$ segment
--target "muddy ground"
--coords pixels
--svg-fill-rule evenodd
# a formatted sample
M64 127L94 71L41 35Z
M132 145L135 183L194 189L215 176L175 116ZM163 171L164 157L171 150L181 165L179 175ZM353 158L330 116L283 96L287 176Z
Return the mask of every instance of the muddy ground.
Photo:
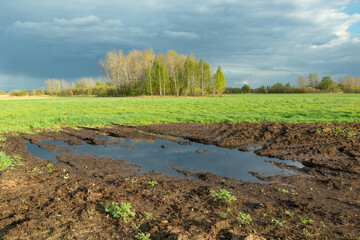
M136 239L139 233L150 234L150 239L336 239L360 239L360 124L309 124L255 123L223 124L167 124L144 126L112 126L105 128L83 128L73 129L65 128L60 131L34 134L7 135L7 142L1 143L0 151L4 151L9 155L20 155L23 165L0 172L0 239ZM246 182L214 175L210 173L183 173L189 177L182 179L169 177L155 172L142 175L138 172L138 167L125 162L109 158L99 158L94 155L68 155L66 149L60 149L50 144L41 144L42 140L61 140L73 145L88 143L95 145L108 143L96 139L104 135L119 137L149 139L162 138L154 133L185 138L192 141L245 151L261 146L255 152L259 155L299 161L306 167L297 170L299 174L290 176L265 177L255 172L253 174L268 183L263 184ZM131 203L132 210L137 214L126 222L121 218L114 218L107 213L101 203L120 202ZM58 163L52 163L30 155L26 149L24 142L30 142L52 151L59 151ZM210 191L225 189L238 199L230 202L222 200L215 201ZM239 222L240 212L251 215L252 222ZM151 186L149 181L155 181L159 184ZM289 165L273 163L283 168Z

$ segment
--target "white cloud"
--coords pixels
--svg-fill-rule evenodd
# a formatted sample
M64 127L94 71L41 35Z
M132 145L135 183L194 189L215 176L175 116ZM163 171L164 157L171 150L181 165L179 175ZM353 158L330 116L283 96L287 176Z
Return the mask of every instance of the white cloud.
M166 30L165 32L164 30L164 35L168 36L169 37L174 38L191 39L195 39L199 38L198 34L197 34L193 32L184 32L182 31L178 32L174 31L170 31Z
M308 40L313 39L311 43L313 48L324 47L331 47L350 41L350 35L347 31L350 26L360 21L360 14L354 14L350 15L342 12L344 2L350 2L348 1L326 1L322 0L312 1L305 0L301 1L295 1L295 10L286 15L291 19L297 21L305 27L302 32L297 34L302 37L306 37Z
M62 18L61 19L55 18L53 22L54 24L62 26L92 26L101 24L101 19L95 16L91 15L86 17L80 18L74 18L69 20Z

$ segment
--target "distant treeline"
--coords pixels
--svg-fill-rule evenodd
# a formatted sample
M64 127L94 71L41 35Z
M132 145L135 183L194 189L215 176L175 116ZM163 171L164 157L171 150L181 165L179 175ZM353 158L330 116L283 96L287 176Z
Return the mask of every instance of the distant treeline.
M252 89L247 85L245 85L241 88L237 88L229 87L224 90L226 94L256 93L312 93L333 92L356 93L360 93L360 77L355 77L351 76L341 77L338 83L333 81L330 76L324 76L321 81L318 81L318 74L314 73L311 73L306 76L299 75L297 79L297 86L293 86L289 83L283 84L279 82L271 86L262 86L258 88Z
M175 95L196 96L210 94L220 94L224 92L225 88L225 78L219 65L216 73L213 73L209 64L203 59L197 60L193 54L188 55L179 55L176 51L172 50L168 51L167 54L158 54L156 57L152 50L131 50L127 56L121 51L108 51L104 59L100 60L100 68L105 76L106 81L95 81L91 78L83 78L74 83L70 84L64 80L54 79L49 79L45 81L45 93L49 95L67 96L78 95L120 96L159 95L157 96Z
M333 81L330 76L324 76L320 82L317 73L311 73L306 76L299 75L297 79L297 85L294 86L289 83L283 84L279 82L271 86L262 85L261 87L252 89L249 85L244 85L240 88L229 87L225 88L225 79L220 66L215 74L212 73L209 65L203 60L197 61L192 54L190 56L180 55L171 50L165 55L159 54L152 64L141 78L131 77L133 78L117 77L107 77L107 81L95 81L90 77L85 77L78 80L74 83L70 83L64 80L56 79L49 79L45 81L44 90L38 89L29 91L23 90L14 90L8 93L4 92L0 90L0 95L21 96L38 96L45 95L68 96L87 95L112 96L161 95L159 96L174 95L186 95L191 96L211 94L219 94L223 93L230 94L257 93L261 94L272 93L316 93L331 92L360 93L360 77L355 77L351 76L341 77L338 82ZM100 61L100 65L103 69L106 61L109 66L111 61L107 58L114 58L115 55L121 56L121 51L117 53L112 51L107 53L105 60ZM169 68L177 71L169 71L164 62L171 66L171 56L175 56L175 63L179 64L182 60L184 64L177 65L179 68ZM145 51L153 52L150 50L141 51L133 50L125 58L132 54L136 53L142 55L149 54ZM104 72L106 74L110 74L109 69Z

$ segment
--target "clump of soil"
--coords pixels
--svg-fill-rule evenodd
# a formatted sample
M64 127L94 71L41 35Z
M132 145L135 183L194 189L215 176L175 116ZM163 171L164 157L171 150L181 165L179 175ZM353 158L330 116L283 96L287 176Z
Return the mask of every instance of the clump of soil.
M57 132L47 132L31 135L7 136L7 140L0 149L10 155L20 155L24 165L0 172L0 239L134 239L138 233L149 233L152 239L360 239L360 188L359 184L360 166L360 124L290 124L286 123L184 124L164 124L145 126L115 126L104 128L82 128L75 130L67 128ZM108 142L99 140L103 135L128 138L155 139L165 135L180 137L193 141L232 149L251 150L255 147L257 155L300 161L305 166L298 175L265 177L255 172L251 174L267 182L266 184L250 183L209 173L189 173L178 170L189 177L183 179L174 178L154 172L139 174L139 166L109 158L99 158L94 155L69 155L67 149L59 149L50 144L41 145L42 140L60 140L72 145L87 143L112 147ZM125 222L123 218L113 218L104 208L102 203L130 203L135 214ZM29 141L51 151L59 151L58 162L54 163L29 155L24 144ZM217 199L214 192L233 195L237 200ZM288 166L273 162L280 167Z

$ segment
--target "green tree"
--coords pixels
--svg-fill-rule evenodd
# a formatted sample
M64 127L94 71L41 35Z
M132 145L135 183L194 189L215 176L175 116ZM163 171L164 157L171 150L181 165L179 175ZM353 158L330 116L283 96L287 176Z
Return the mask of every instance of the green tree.
M194 57L190 56L188 56L184 64L185 74L184 85L183 89L184 88L185 95L189 95L193 93L195 79L196 67L196 63Z
M217 71L215 75L214 76L214 88L213 92L218 94L222 94L225 90L226 87L225 78L224 74L222 73L221 66L219 66Z
M251 90L249 86L245 84L242 88L242 92L245 93L250 93Z
M153 81L152 67L150 66L148 66L146 70L145 79L145 90L146 94L150 94L151 96L153 95L154 79Z
M267 91L265 86L263 84L262 86L256 89L256 93L266 93Z
M157 93L161 96L165 96L169 91L169 76L168 71L165 65L160 59L156 59L153 68L153 74L154 86L153 90L158 92Z
M335 83L331 78L330 76L324 76L320 82L318 86L319 89L325 91L329 91L335 87Z
M198 80L200 84L201 93L203 96L205 92L209 87L209 86L211 83L211 69L209 64L203 59L202 58L199 62L197 70L198 74Z

